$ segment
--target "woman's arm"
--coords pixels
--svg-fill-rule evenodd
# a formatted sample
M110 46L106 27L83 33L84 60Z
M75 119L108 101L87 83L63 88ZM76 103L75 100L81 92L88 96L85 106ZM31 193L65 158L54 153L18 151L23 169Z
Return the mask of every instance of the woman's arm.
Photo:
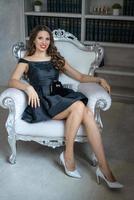
M81 83L92 82L100 84L100 85L110 93L110 87L106 80L104 79L99 77L95 77L90 75L83 74L78 71L70 66L66 61L65 63L65 67L64 65L65 73L76 80L80 81Z
M21 90L26 91L26 90L29 85L28 83L24 83L20 81L20 80L23 75L27 70L28 68L28 64L26 63L21 63L17 64L17 65L11 76L9 81L8 84L9 87L13 87Z
M26 73L28 70L28 64L26 63L19 63L16 67L12 75L11 76L11 77L8 84L10 88L11 87L12 87L25 91L28 96L28 105L32 105L30 106L37 108L35 107L40 106L39 98L38 95L33 87L28 83L24 83L20 81L20 80L24 73Z

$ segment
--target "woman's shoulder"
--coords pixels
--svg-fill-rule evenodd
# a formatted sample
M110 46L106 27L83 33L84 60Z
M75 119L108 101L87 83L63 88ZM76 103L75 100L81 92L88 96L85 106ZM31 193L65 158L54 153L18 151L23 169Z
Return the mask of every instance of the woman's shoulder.
M20 59L21 63L22 61L26 63L33 62L40 62L51 61L51 56L45 57L47 58L38 59L37 57L31 56L27 56L25 57Z
M20 58L18 61L18 63L27 63L28 65L29 61L28 57L22 57L24 58Z

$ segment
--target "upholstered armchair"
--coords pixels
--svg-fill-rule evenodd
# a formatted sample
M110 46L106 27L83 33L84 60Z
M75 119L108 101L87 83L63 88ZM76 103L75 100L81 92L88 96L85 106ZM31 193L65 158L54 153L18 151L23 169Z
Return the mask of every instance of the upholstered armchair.
M11 148L11 154L9 158L10 163L13 164L16 162L16 143L18 140L29 141L34 141L47 146L55 148L64 145L64 120L50 120L45 122L41 122L32 124L26 122L21 119L21 116L27 104L27 98L26 94L22 91L14 88L9 88L0 94L0 105L4 108L9 110L9 114L5 125L8 135L8 141ZM98 68L102 60L104 52L103 53L103 48L97 45L93 45L86 47L81 43L78 40L75 36L70 33L63 31L65 30L54 30L53 33L55 44L60 52L65 58L71 66L83 73L91 75L94 75L95 70ZM88 105L91 109L94 114L95 119L101 131L103 126L100 114L100 110L104 111L110 108L111 104L111 98L109 94L98 84L94 83L81 83L61 73L60 77L60 81L63 83L64 87L72 88L72 89L80 91L85 94L88 98ZM12 50L13 54L17 59L23 57L25 49L25 43L19 42L14 45ZM77 142L86 142L87 138L85 133L83 127L81 126L78 131L76 139ZM93 153L92 158L93 164L96 164L96 159Z

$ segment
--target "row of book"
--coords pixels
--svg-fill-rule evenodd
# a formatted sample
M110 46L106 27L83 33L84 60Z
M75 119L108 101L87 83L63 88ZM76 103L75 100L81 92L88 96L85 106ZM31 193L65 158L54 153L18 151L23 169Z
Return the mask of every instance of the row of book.
M91 19L87 19L86 22L86 40L89 41L93 41L108 42L125 43L129 43L134 44L134 21L110 20L105 20Z
M61 12L65 13L63 12L72 13L81 13L82 4L82 0L47 0L47 11L50 12Z
M32 29L37 25L44 25L48 26L51 30L58 29L63 29L68 32L72 33L74 35L80 40L81 36L81 19L79 18L74 18L54 17L38 16L27 16L28 35L29 35Z
M123 43L129 43L134 44L134 21L111 20L99 19L87 19L86 22L86 27L85 40L90 41L110 42ZM27 16L28 35L29 35L31 31L35 26L40 24L48 26L51 30L58 29L63 29L68 32L72 33L74 35L80 40L81 38L81 19L79 18L72 18L58 17L38 16Z
M132 16L134 16L134 0L124 0L123 3L123 15Z

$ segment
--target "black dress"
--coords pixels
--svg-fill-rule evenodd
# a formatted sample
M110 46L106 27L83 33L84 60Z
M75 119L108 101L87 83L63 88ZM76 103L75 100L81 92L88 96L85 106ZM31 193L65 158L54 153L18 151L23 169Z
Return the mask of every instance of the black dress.
M24 59L20 58L19 63L28 63L29 67L28 73L27 74L29 81L29 82L34 88L38 94L40 101L40 107L34 108L32 108L29 104L23 112L22 119L30 123L34 123L48 120L52 118L59 113L63 111L67 108L73 103L79 100L80 100L86 105L88 101L87 97L81 93L79 92L75 92L71 89L64 88L65 92L63 92L63 95L59 94L53 95L50 92L50 86L53 80L58 80L59 76L59 70L54 67L52 62L50 61L28 61Z

